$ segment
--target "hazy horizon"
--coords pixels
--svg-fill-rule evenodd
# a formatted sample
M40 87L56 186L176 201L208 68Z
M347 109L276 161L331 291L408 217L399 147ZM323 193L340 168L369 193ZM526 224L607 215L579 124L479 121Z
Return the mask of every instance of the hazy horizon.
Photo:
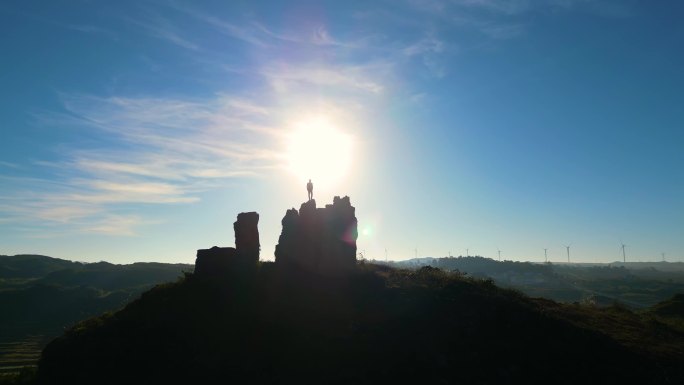
M318 207L331 203L334 196L349 196L359 222L358 250L374 260L405 260L416 256L478 255L498 259L543 262L546 247L550 262L567 262L566 245L571 245L571 263L622 261L621 243L626 245L627 262L635 262L684 261L684 111L681 106L684 83L684 26L679 20L684 4L672 2L578 0L530 1L407 0L398 2L250 2L122 1L115 4L14 2L0 6L2 125L0 145L0 254L39 254L79 261L194 263L196 249L234 245L233 224L239 212L256 211L260 213L261 260L272 260L285 211L307 200L305 182L311 177Z

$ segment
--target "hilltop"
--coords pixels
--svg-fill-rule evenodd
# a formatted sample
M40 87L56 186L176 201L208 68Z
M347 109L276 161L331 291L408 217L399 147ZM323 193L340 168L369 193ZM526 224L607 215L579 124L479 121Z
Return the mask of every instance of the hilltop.
M595 308L530 299L517 292L498 288L489 281L473 279L426 267L414 272L361 263L349 276L332 278L282 270L274 263L261 263L254 278L240 282L205 281L191 274L178 282L156 287L121 311L84 321L50 344L43 353L39 375L44 383L160 383L179 380L196 382L218 380L258 383L322 382L327 383L368 383L393 381L491 383L503 381L547 381L557 383L642 380L647 383L675 383L682 378L684 331L652 317L642 316L620 308Z
M237 246L198 250L195 274L188 273L177 282L157 286L121 310L79 323L47 346L39 364L38 380L42 383L200 383L227 382L250 383L494 383L509 382L581 383L609 382L680 383L684 378L684 329L679 315L638 314L619 306L607 308L560 304L549 300L531 299L517 291L499 288L489 279L481 279L429 267L411 271L355 261L356 219L348 200L336 200L334 204L317 209L314 203L286 213L274 263L258 262L258 213L241 213L235 225Z

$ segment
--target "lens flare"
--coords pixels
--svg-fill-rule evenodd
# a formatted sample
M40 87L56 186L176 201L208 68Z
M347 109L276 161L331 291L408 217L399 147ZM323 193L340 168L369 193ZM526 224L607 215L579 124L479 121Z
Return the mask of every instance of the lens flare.
M371 236L372 232L372 229L368 226L367 226L362 229L361 234L366 237L367 237Z

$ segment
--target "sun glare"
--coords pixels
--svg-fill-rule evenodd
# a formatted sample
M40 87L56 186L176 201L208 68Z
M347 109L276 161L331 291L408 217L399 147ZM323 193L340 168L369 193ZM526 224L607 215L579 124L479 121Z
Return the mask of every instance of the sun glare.
M296 125L288 139L287 159L290 171L301 181L312 180L317 187L330 188L343 180L351 166L352 160L352 140L350 136L342 132L324 117L305 120Z

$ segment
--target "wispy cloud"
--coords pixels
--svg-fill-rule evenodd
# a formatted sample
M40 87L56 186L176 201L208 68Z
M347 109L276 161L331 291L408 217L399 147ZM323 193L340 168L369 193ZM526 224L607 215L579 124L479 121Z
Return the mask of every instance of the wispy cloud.
M410 0L402 6L410 11L398 15L386 9L381 13L365 12L357 14L357 21L364 17L363 27L359 33L339 36L323 22L279 27L265 23L252 16L216 15L172 3L153 8L141 7L141 12L127 17L125 21L148 36L168 42L204 68L207 63L214 63L230 76L250 77L255 81L248 91L221 89L198 96L156 96L152 93L133 96L117 93L107 96L72 93L59 93L65 112L40 112L35 116L41 125L83 130L95 138L85 148L82 144L64 145L58 150L61 159L34 163L44 176L11 181L12 188L0 190L0 212L3 222L30 223L37 229L59 227L59 233L78 232L119 235L136 235L136 228L158 222L132 209L152 205L176 205L197 203L202 193L217 187L230 178L257 177L282 168L284 161L280 148L284 139L284 122L303 106L325 110L344 109L340 114L361 110L366 101L392 94L399 73L428 73L436 77L446 76L449 67L445 58L460 49L454 28L480 32L482 38L500 42L524 34L525 23L517 17L540 7L571 9L581 1L555 0L546 5L532 0ZM240 49L249 49L249 60L226 62L209 44L227 38ZM85 33L108 35L110 31L86 24L72 24L68 28ZM403 30L401 34L382 34L373 19ZM418 103L430 96L423 92L408 89L406 99ZM17 167L13 163L0 162L7 175Z
M132 236L136 235L133 229L146 225L150 225L160 223L157 221L153 221L147 220L135 215L108 215L99 222L86 225L81 228L82 232L108 235L125 236Z
M196 51L200 49L200 46L195 42L191 41L189 37L184 34L176 25L166 18L157 13L150 12L148 11L138 16L125 18L128 22L143 29L150 35L156 38L163 40L180 47L190 50Z
M379 62L360 65L347 65L343 66L323 65L316 63L301 64L296 66L285 63L277 63L263 69L261 73L275 89L281 92L288 92L292 86L302 84L329 87L337 89L356 91L362 91L377 94L382 93L385 87L378 77L374 79L370 74L381 75L390 64L386 62Z
M0 195L0 211L5 222L31 224L38 237L48 228L51 234L91 233L125 236L135 235L137 228L158 223L142 214L129 215L131 207L189 204L199 202L201 193L221 186L227 179L239 177L258 177L284 168L283 147L287 127L283 123L291 117L292 97L284 104L278 100L279 94L276 90L266 89L256 97L219 93L202 98L122 97L100 97L92 95L60 93L65 113L38 114L41 125L65 126L86 131L98 138L89 146L61 147L61 160L36 162L33 166L41 168L48 177L14 178L11 182L12 189ZM322 71L311 80L305 74L293 70L262 74L265 79L292 82L291 87L303 87L304 82L327 84L339 90L356 90L372 96L383 87L366 79L368 67ZM319 103L318 107L334 113L333 109ZM309 108L317 108L309 101Z
M494 14L513 16L541 9L570 9L584 7L588 9L593 9L598 5L601 7L606 6L623 8L630 1L612 0L408 0L407 3L416 9L434 13L449 13L455 10L463 11L466 10L482 11Z
M402 51L405 55L410 56L419 55L427 53L441 53L444 49L444 42L436 37L433 33L428 33L425 37L414 43L403 48Z
M109 38L113 40L118 40L119 38L117 33L109 29L98 26L87 24L69 24L64 26L72 30L84 33L89 34L101 35Z
M474 8L478 8L502 14L513 15L524 12L530 9L534 2L533 0L454 0L453 2L457 5Z
M193 7L184 6L175 3L166 4L173 9L194 19L204 25L210 26L219 32L223 34L261 48L265 48L270 45L267 41L268 35L259 25L253 24L239 24L222 19Z
M264 41L262 37L257 36L258 29L253 26L246 27L227 22L212 16L198 14L200 15L196 15L199 19L204 21L215 28L219 31L227 35L253 45L264 48L270 45Z
M5 222L29 224L40 235L48 227L53 234L86 233L133 235L138 227L157 223L138 209L153 205L179 205L197 203L204 192L219 187L229 178L259 177L284 167L283 146L288 119L293 119L293 111L322 110L342 114L359 110L366 97L382 97L391 81L394 61L370 56L352 61L323 60L315 54L294 59L274 59L273 51L286 44L316 52L334 49L339 55L368 48L366 36L348 42L335 38L323 24L295 30L278 30L254 20L225 19L189 8L181 8L172 4L164 9L143 7L138 14L126 16L123 20L149 36L193 52L191 58L199 63L220 63L221 58L201 36L226 36L243 42L259 53L260 60L251 65L234 67L230 73L259 79L263 84L243 92L236 90L217 91L205 96L102 96L74 93L59 93L64 112L44 111L32 114L37 123L46 127L67 127L85 132L94 139L85 147L83 143L63 144L58 150L60 159L33 163L42 177L13 180L11 189L0 193L0 213ZM415 52L395 51L398 58L439 49L437 39L412 48ZM71 29L87 33L105 33L87 25L71 25ZM169 8L184 18L169 18ZM12 164L0 164L3 168L12 168ZM134 206L136 215L129 215ZM195 24L195 28L180 27Z
M54 122L59 125L68 124L99 132L106 148L76 148L64 151L63 160L38 163L43 169L47 168L60 182L37 178L16 178L12 180L13 191L0 196L0 211L6 220L55 223L79 232L87 231L120 235L134 234L133 227L150 222L141 217L127 217L116 213L120 208L132 204L185 204L199 201L198 193L208 190L227 178L253 176L280 167L281 159L275 147L280 131L272 128L271 109L247 99L222 95L200 100L152 98L98 97L85 95L61 94L67 113ZM105 217L117 219L113 225ZM40 123L49 123L49 116Z
M458 26L470 30L479 31L483 37L495 40L505 40L521 36L525 33L526 26L530 21L528 16L535 13L543 17L559 12L566 12L580 10L607 17L625 17L631 14L632 1L604 0L407 0L408 6L418 12L417 16L409 21L413 24L422 22L432 28L436 25L441 25L445 30L452 26ZM420 17L421 12L424 18Z
M395 41L377 32L368 31L342 39L333 35L325 24L313 22L278 29L257 20L251 16L224 18L188 5L169 3L165 7L183 16L183 23L202 26L198 28L187 28L188 31L200 32L205 38L193 37L190 32L182 33L180 28L153 11L147 11L130 20L153 36L194 51L201 51L201 55L192 54L193 59L204 64L210 63L231 73L241 73L264 78L277 90L289 89L295 83L329 87L339 87L381 94L387 86L382 82L387 79L383 67L401 64L409 56L432 56L423 60L430 70L438 68L436 56L442 54L448 45L432 31L426 31L418 38L409 43ZM225 36L245 43L259 62L254 66L246 68L227 64L221 55L209 46L203 46L200 42L210 40L205 37L212 34ZM284 48L288 51L306 53L294 58L281 59ZM347 60L320 60L327 58L343 57Z
M129 98L117 97L103 98L79 95L64 96L65 108L85 124L90 124L129 145L129 149L98 151L76 151L71 166L113 174L124 174L130 176L155 176L159 179L184 180L211 175L217 176L244 175L272 165L278 155L268 146L279 133L273 126L268 107L248 100L219 94L211 98L200 100L154 98ZM134 156L121 157L127 153ZM124 163L117 159L128 159Z
M4 161L0 161L0 167L4 167L14 169L20 168L18 167L20 166L14 163Z
M445 76L447 72L444 62L441 58L442 53L447 49L445 42L441 39L437 37L434 31L427 31L423 37L419 40L402 48L401 53L409 58L417 57L420 58L423 65L433 77L439 78Z
M491 38L499 40L507 39L511 39L519 36L524 33L524 26L521 24L480 24L480 30L486 35Z

